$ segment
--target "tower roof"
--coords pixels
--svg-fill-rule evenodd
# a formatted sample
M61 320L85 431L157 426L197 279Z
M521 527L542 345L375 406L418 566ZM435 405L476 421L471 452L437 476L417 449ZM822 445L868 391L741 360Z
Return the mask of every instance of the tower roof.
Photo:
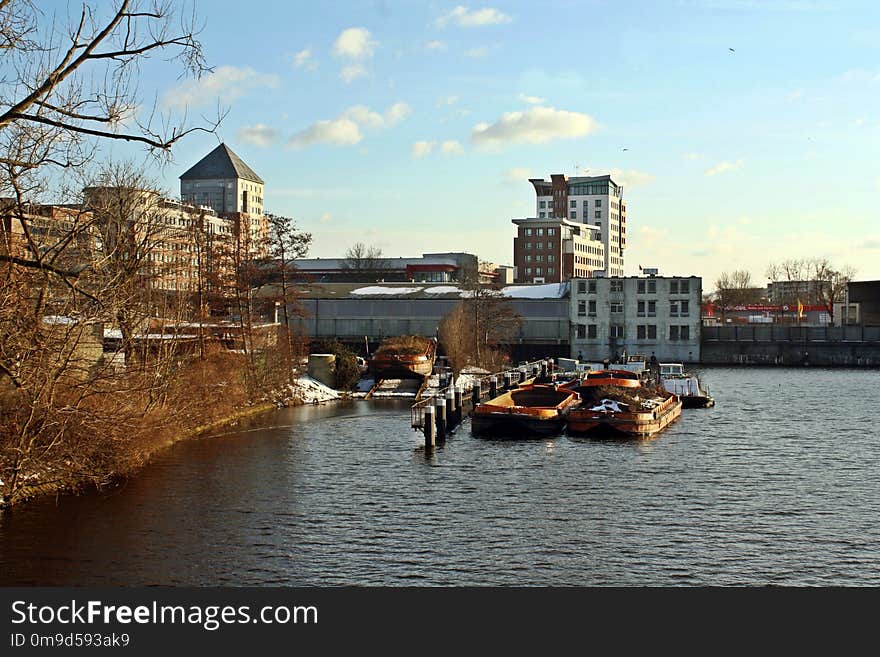
M264 182L248 165L225 144L223 142L192 167L180 176L180 180L193 179L239 178L263 184Z

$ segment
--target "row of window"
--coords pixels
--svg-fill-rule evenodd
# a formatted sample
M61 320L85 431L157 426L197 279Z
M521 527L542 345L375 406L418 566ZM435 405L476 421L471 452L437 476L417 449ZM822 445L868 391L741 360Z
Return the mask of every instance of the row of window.
M530 228L525 228L525 236L531 236L534 234L539 237L543 236L545 229L543 228L538 228L534 229ZM546 229L547 236L554 236L556 233L556 229L551 227Z
M686 325L673 325L668 327L669 331L668 338L671 341L686 341L690 339L690 326ZM576 324L576 339L594 339L598 337L598 325L594 324ZM650 325L637 325L636 340L657 340L657 325L652 324ZM614 338L625 338L624 326L613 324L609 326L609 337Z
M545 257L541 254L537 254L533 259L537 262L543 262ZM555 256L550 253L547 257L547 262L551 263L555 262ZM530 253L525 256L525 262L532 262L533 257Z
M652 317L656 316L656 300L642 301L637 301L637 317ZM672 317L689 317L689 301L670 301L670 308L669 315ZM588 313L595 316L598 302L591 300L589 301L578 301L578 316L583 316ZM624 303L616 300L610 303L610 310L611 314L622 314L624 311ZM587 283L591 286L595 287L595 281L581 281L579 287L583 283Z
M534 247L534 248L538 250L544 250L544 242L538 242L534 244ZM533 248L533 243L531 242L525 242L525 249L530 250ZM552 250L554 247L554 242L546 242L547 250Z
M555 267L546 267L546 273L549 277L555 275ZM543 267L536 267L533 273L537 276L543 276ZM526 267L525 272L526 276L532 276L532 267Z

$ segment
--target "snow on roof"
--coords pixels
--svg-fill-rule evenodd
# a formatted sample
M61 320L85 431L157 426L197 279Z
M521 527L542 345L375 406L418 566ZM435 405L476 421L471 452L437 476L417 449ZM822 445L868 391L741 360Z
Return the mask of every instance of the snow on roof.
M563 283L548 283L550 284L507 286L501 290L502 295L513 298L531 298L535 299L548 298L560 298L564 296L567 290L567 284Z
M440 286L427 287L423 290L427 294L448 294L459 293L461 289L456 286L446 285L438 285Z
M406 295L421 291L423 287L394 287L372 286L368 286L350 291L352 295Z

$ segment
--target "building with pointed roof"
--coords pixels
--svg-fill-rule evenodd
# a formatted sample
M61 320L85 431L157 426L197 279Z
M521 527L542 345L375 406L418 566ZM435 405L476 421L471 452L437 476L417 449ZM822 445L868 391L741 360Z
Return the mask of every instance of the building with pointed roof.
M210 207L218 214L239 213L263 216L263 201L264 181L236 154L226 144L222 143L180 176L181 185L180 194L183 201L199 206Z

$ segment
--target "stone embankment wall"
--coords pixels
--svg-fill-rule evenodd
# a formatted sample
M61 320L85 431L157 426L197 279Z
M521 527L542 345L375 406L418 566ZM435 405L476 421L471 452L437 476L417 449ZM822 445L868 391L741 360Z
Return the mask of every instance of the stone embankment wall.
M847 327L757 326L727 326L723 327L702 327L701 362L705 364L780 365L784 366L801 365L855 367L880 367L880 327L851 326Z

